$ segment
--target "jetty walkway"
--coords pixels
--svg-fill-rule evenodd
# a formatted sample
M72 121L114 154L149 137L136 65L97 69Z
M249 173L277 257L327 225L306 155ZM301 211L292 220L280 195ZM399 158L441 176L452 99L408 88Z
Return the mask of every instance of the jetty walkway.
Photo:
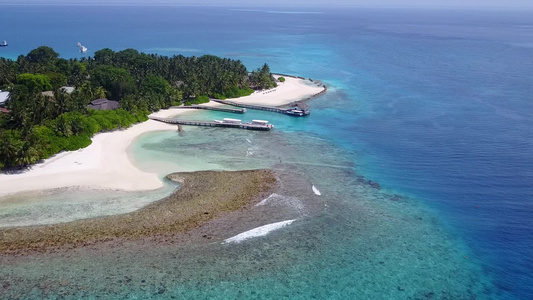
M310 114L310 111L307 109L287 108L283 108L267 106L254 105L235 102L231 101L216 99L209 99L212 101L223 104L239 107L258 110L268 111L285 114L293 116L306 116Z
M198 105L192 105L188 106L173 106L170 108L183 109L199 109L210 110L226 112L234 113L238 113L242 114L246 112L246 108L237 109L227 108L214 107Z
M273 124L268 124L246 123L237 122L229 123L231 122L213 121L199 121L181 120L170 118L153 117L149 117L149 119L170 124L183 125L202 126L215 127L219 127L236 128L250 130L268 131L274 128Z

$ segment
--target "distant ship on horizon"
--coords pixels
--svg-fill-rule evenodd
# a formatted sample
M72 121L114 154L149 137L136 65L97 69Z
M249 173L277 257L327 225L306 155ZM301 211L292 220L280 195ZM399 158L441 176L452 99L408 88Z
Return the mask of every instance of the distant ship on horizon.
M83 53L87 51L88 49L79 42L77 43L77 47L78 47L80 52Z
M4 47L8 46L8 44L6 40L4 40L0 43L0 47Z

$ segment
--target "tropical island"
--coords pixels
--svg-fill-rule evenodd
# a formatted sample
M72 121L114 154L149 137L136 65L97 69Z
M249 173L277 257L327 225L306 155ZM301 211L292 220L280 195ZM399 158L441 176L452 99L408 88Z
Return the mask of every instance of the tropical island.
M115 52L109 49L98 50L93 57L79 60L59 58L53 49L44 46L36 49L14 61L0 58L0 89L9 91L9 96L3 106L0 118L0 166L7 170L16 170L40 162L37 167L13 174L0 174L0 196L30 190L39 190L73 186L84 186L94 188L109 188L125 190L147 190L162 187L162 180L155 174L143 172L133 165L126 153L126 149L137 137L146 132L164 130L176 130L176 126L148 120L148 115L159 117L170 117L188 112L168 107L194 103L219 104L208 102L210 98L226 99L231 97L248 104L265 104L276 106L307 98L325 91L323 86L302 78L272 75L268 64L250 73L240 61L208 55L200 57L186 57L179 55L171 57L140 53L132 49Z
M199 57L185 57L181 55L170 57L140 53L132 48L117 52L110 49L103 49L95 52L94 57L83 58L79 60L59 58L59 54L49 47L42 46L15 60L0 58L0 90L10 92L0 116L0 167L23 167L49 157L63 150L75 150L86 147L91 143L90 139L95 133L128 127L134 123L146 121L149 113L175 105L186 105L209 102L210 97L222 99L246 96L257 90L274 88L277 84L267 65L250 73L240 61L206 55Z

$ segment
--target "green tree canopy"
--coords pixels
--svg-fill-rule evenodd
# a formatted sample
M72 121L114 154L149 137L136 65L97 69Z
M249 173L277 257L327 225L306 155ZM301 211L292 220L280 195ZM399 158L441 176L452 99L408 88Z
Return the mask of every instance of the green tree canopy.
M258 89L267 89L272 88L277 86L275 80L270 72L270 70L269 66L265 63L262 67L255 70L250 74L250 82L252 86Z
M59 56L60 55L51 48L52 47L45 46L41 46L29 52L27 56L28 61L32 63L36 63L46 65L54 63Z
M51 72L45 74L49 79L53 89L55 90L60 88L61 87L66 85L67 83L67 77L64 75L60 73Z
M50 78L48 76L41 74L33 74L26 73L20 74L17 78L17 83L25 86L28 88L29 92L33 93L45 91L52 90L53 86L52 86Z
M122 68L117 68L112 66L106 65L102 65L95 68L92 72L91 80L94 86L101 86L105 88L108 93L107 96L112 99L119 100L126 94L134 92L136 89L135 81L128 71Z
M110 65L113 63L115 56L115 52L112 50L108 48L104 48L104 49L99 50L94 53L94 60L97 64Z
M155 93L164 95L168 94L170 90L170 86L169 84L163 77L154 75L148 75L141 85L141 92L146 93Z

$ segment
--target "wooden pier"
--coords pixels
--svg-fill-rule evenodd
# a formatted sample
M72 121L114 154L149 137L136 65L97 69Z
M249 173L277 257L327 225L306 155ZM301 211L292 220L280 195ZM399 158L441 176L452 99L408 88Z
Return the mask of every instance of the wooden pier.
M246 112L246 108L238 109L226 108L214 107L198 105L192 105L188 106L173 106L170 108L185 109L199 109L210 110L226 112L234 113L238 113L242 114Z
M239 107L259 110L268 111L285 114L293 116L306 116L310 114L310 111L307 109L303 109L301 110L293 108L284 108L265 106L246 104L230 101L215 99L211 99L211 102L212 101L223 104Z
M149 119L170 124L183 125L199 126L218 127L236 128L249 130L268 131L275 127L271 124L266 124L244 123L235 123L207 121L180 120L171 118L149 117Z

